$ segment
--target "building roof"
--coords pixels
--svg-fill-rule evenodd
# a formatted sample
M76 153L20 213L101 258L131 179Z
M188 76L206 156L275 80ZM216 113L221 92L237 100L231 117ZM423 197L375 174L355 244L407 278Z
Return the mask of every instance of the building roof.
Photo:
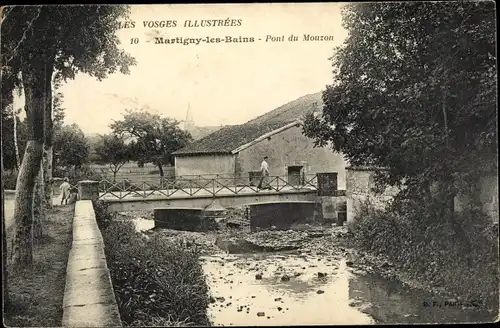
M174 156L210 154L229 154L238 152L255 143L273 134L278 133L293 126L297 125L304 115L315 110L321 110L322 106L321 92L301 97L247 122L241 125L236 125L226 126L200 139L173 153Z
M260 124L262 123L291 121L304 118L303 116L316 110L321 112L323 107L322 92L311 94L309 94L296 99L268 112L249 121L246 123L256 124Z
M274 123L255 124L229 125L202 138L173 153L173 155L215 154L231 154L233 150L253 141L258 138L266 134L288 125L290 122L272 122Z

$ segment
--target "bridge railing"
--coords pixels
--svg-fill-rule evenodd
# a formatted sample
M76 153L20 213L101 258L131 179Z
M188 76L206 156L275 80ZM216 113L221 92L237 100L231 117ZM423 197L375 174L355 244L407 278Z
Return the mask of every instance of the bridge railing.
M260 192L255 182L247 178L236 177L228 175L191 175L187 176L180 176L173 178L161 178L156 181L131 182L126 180L118 181L103 180L99 181L99 199L122 199L126 197L159 198L185 196L196 196L209 195L213 196L222 195L231 195ZM290 182L287 176L269 176L264 187L268 187L268 191L272 191L279 192L285 190L295 191L302 190L317 190L317 182L316 175L304 175Z

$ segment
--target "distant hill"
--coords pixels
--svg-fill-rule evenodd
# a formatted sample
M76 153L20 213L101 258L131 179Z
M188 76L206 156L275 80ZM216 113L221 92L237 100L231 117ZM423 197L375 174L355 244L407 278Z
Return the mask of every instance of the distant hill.
M250 124L256 124L280 122L287 122L303 118L305 114L312 112L315 108L321 111L323 107L322 96L322 92L316 92L318 93L309 94L285 104L258 117L247 122Z

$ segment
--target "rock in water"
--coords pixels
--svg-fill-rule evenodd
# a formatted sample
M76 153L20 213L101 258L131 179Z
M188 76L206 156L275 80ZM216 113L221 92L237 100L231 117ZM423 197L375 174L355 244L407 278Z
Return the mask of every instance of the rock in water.
M327 274L326 273L318 272L317 274L318 278L322 278L326 277Z
M384 269L390 267L390 264L386 261L384 262L380 265L381 266L379 267Z

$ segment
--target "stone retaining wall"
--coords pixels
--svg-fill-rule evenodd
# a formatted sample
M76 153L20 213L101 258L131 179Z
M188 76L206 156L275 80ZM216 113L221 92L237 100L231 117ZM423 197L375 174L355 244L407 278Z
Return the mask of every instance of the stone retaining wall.
M385 169L374 167L347 167L346 172L347 216L347 221L351 221L359 212L364 203L368 203L372 206L378 209L383 209L393 198L399 190L394 187L389 187L381 194L377 194L373 191L374 183L374 176L376 172ZM477 188L471 188L476 192L483 210L491 219L494 222L498 222L499 218L498 201L498 175L491 175L483 176L478 183ZM455 198L454 203L456 212L462 211L465 203L471 198L471 195L461 194Z
M348 167L346 170L346 184L347 206L347 220L348 222L352 221L359 212L364 204L369 204L378 209L384 209L397 193L398 189L389 187L382 194L377 194L372 190L375 186L374 181L374 176L376 172L384 168L368 167Z
M93 207L91 200L81 200L76 202L73 223L73 241L68 260L66 282L63 306L63 327L113 327L122 326L109 271L106 262L103 239L97 224Z

